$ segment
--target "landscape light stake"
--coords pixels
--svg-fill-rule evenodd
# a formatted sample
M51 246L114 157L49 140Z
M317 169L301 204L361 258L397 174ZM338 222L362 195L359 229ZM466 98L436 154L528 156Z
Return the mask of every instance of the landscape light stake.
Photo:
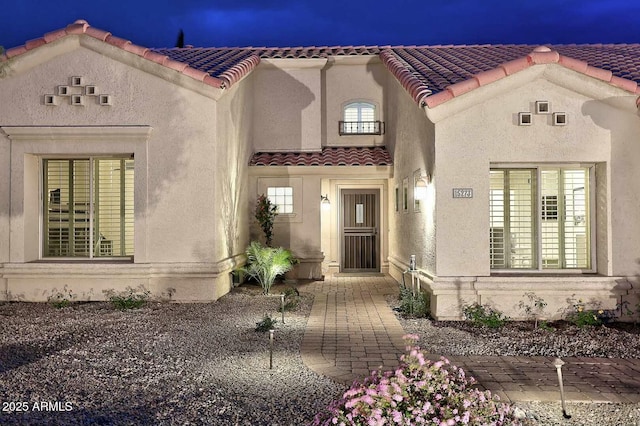
M272 330L269 330L270 335L269 338L270 342L269 346L270 350L270 354L269 369L272 369L273 365L273 345L274 333L274 329L270 329Z
M285 308L285 294L281 294L281 304L282 320L283 325L285 322L284 316Z
M565 364L560 358L556 358L553 364L556 368L559 382L561 397L561 403L563 415L565 419L570 419L572 415L568 415L566 412L564 395L563 382L561 367Z

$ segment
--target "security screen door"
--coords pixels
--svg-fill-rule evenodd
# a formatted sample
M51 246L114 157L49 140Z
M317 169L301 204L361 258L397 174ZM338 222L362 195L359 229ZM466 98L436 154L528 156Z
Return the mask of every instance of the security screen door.
M379 272L379 238L378 234L379 226L379 190L375 189L359 190L341 190L341 197L341 249L342 255L341 272Z

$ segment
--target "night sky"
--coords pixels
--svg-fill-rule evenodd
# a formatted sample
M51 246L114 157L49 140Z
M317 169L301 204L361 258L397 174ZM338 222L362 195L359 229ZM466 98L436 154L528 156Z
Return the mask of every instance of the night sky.
M640 0L394 0L390 1L336 0L228 0L224 1L206 0L13 0L5 2L0 10L0 45L6 48L14 47L50 31L64 27L78 19L86 19L89 24L146 47L174 47L180 28L184 30L186 44L211 47L238 46L407 45L511 43L543 44L553 43L640 43Z

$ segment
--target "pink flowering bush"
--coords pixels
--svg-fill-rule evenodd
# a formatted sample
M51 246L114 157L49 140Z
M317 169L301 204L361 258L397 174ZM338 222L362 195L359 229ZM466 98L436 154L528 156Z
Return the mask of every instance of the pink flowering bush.
M375 426L380 425L435 425L439 426L460 425L517 425L521 424L514 416L510 405L500 402L498 396L492 396L489 391L481 391L471 386L475 383L474 377L467 377L463 370L453 365L445 358L435 362L428 360L416 344L418 337L414 335L408 335L404 337L408 345L406 354L401 357L400 365L395 370L382 373L374 372L362 384L356 383L338 400L333 402L328 408L327 412L318 414L312 422L312 426L337 425Z

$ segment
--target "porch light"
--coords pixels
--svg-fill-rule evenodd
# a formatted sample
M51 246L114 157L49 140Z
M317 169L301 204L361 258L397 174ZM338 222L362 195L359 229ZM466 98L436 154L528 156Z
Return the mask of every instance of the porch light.
M429 175L425 176L422 176L416 179L414 187L414 198L417 200L422 200L426 199L427 193L427 187L431 179Z
M327 209L330 208L330 201L328 198L328 194L326 195L321 195L321 205L323 209Z

